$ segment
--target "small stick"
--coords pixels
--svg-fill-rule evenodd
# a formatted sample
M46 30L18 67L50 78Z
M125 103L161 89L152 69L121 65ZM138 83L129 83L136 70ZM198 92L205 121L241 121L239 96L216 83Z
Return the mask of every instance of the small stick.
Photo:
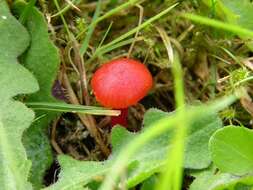
M107 117L109 116L106 117L99 122L98 124L98 128L100 128L100 129L105 127L110 124L111 120L111 117Z
M98 130L95 124L89 119L88 115L84 114L77 113L79 114L76 115L78 115L82 123L85 125L87 129L90 133L93 138L94 138L96 142L99 146L104 155L107 156L110 154L110 151L106 145L104 144L102 136ZM67 76L65 72L63 70L63 84L67 91L69 96L69 99L70 103L77 105L79 105L79 102L71 86Z
M55 139L56 139L56 130L57 124L59 120L59 116L53 123L51 133L51 143L53 147L58 154L63 154L63 152Z
M90 105L90 99L87 87L87 80L86 71L84 66L84 62L82 57L79 52L79 45L77 41L76 41L74 37L72 40L73 40L74 59L75 64L76 64L80 74L79 76L80 78L83 98L84 98L85 102L86 105Z
M84 99L85 105L90 105L90 99L88 89L87 79L86 72L84 65L83 57L81 56L80 52L79 45L75 38L71 39L73 40L74 60L78 68L80 75L81 88L82 92L82 99ZM90 115L87 115L87 120L88 118L90 125L93 127L91 128L96 128L96 122L94 118ZM82 100L81 101L82 103Z

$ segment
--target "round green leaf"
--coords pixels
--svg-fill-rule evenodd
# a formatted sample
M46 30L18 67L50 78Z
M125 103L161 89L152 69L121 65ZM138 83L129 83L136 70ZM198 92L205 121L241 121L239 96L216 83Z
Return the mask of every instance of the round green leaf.
M253 131L249 129L240 127L233 126L229 126L222 129L216 131L209 141L209 146L211 153L212 159L214 163L222 172L226 172L237 175L242 175L253 172L253 153L252 149L253 145Z

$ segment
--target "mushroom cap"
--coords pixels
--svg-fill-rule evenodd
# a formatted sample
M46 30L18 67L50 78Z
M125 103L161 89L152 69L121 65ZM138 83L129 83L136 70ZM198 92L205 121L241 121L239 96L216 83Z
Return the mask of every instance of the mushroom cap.
M141 99L146 95L151 88L153 83L152 75L146 67L146 66L138 61L131 59L123 58L113 60L104 64L95 72L91 81L91 85L94 92L96 98L99 103L106 107L118 109L126 108L137 103Z

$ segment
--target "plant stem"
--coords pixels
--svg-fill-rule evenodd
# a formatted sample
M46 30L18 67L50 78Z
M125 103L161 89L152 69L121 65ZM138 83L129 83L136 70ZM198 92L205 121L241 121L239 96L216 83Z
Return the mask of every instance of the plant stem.
M127 127L128 123L127 124L128 109L129 108L123 108L125 109L120 109L121 113L119 116L112 116L111 119L111 125L113 128L113 126L118 124L122 126Z

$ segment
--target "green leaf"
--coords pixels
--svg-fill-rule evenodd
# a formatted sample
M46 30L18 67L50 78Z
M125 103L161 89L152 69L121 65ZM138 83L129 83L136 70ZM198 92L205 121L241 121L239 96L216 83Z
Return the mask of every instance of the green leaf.
M32 72L37 79L39 84L40 89L37 93L30 95L27 99L27 101L42 102L58 102L51 94L52 86L56 77L60 61L57 49L50 40L48 33L47 23L46 23L42 14L35 8L31 8L27 17L26 22L26 26L30 34L31 38L31 43L29 48L22 58L22 64ZM42 188L43 177L46 169L48 169L51 164L53 160L50 144L48 138L48 127L50 123L57 115L57 114L53 112L41 111L36 111L36 117L39 117L43 115L47 115L33 122L32 126L26 131L23 138L23 142L26 148L28 156L32 161L32 171L30 179L36 189ZM25 4L19 2L15 4L14 9L20 13L24 10Z
M230 10L235 16L236 23L241 26L248 29L253 30L253 20L252 22L253 14L253 4L249 1L251 0L239 0L241 1L235 0L223 0L221 1L224 7L223 10L226 8Z
M246 28L250 30L253 30L253 19L252 21L253 15L253 5L251 1L249 0L239 0L241 1L235 0L222 0L222 2L223 6L235 15L235 22L240 26ZM252 51L253 49L253 42L246 42L248 46ZM245 41L249 41L244 36L240 36L241 38L247 40ZM229 17L230 16L226 14L226 15L228 19ZM223 9L225 13L226 13L228 12Z
M209 190L230 190L228 189L235 190L251 190L253 186L253 176L241 176L243 177L238 176L234 176L230 174L226 173L219 173L215 174L215 172L208 171L204 171L199 175L197 177L190 186L189 190L204 190L202 189Z
M209 190L213 190L215 187L216 186L220 184L225 184L231 177L231 175L227 174L219 174L215 175L213 171L204 171L199 174L190 186L190 190L202 190L204 189ZM220 180L220 182L217 181Z
M79 187L83 187L88 183L93 180L101 178L109 169L111 164L112 164L112 161L99 162L93 161L79 161L65 155L60 155L62 156L57 157L61 167L61 173L60 173L58 182L44 189L51 190L71 190Z
M252 149L253 145L253 131L249 129L245 128L232 126L229 126L219 130L214 134L210 140L210 150L214 164L223 172L225 172L238 175L242 175L253 172L253 153Z
M143 182L142 187L141 185L141 190L155 190L156 184L157 184L159 179L158 178L156 175L154 175L152 176Z
M236 25L239 27L250 30L253 30L253 23L252 19L253 17L253 6L252 2L249 1L251 0L243 0L237 1L239 0L223 0L219 1L215 1L215 8L219 16L229 23L232 24ZM252 42L248 42L247 38L248 37L243 34L237 33L242 39L246 40L246 42L248 46L252 51L253 49L253 44ZM214 0L202 0L206 5L210 7L212 6L212 1Z
M59 181L55 184L45 189L59 190L62 189L72 189L81 184L84 185L88 183L96 177L102 176L109 170L118 154L127 144L139 135L149 129L153 122L165 117L173 117L175 114L169 114L156 109L151 109L145 114L143 131L139 133L132 133L121 127L114 127L112 131L112 138L111 136L113 154L108 160L103 162L85 161L77 161L65 156L59 156L59 162L62 168L60 175ZM171 144L168 142L168 138L173 137L173 131L168 131L168 132L154 139L142 147L129 161L127 175L127 183L128 187L133 187L157 172L160 172L165 163L168 150L172 148ZM185 160L185 168L197 168L199 169L207 167L211 163L210 156L208 152L208 141L213 132L222 126L220 119L214 114L206 114L206 116L197 118L191 125L187 139L187 146L185 152L186 153Z
M222 123L220 119L218 118L216 114L212 113L207 113L207 115L203 117L196 118L193 120L191 125L188 130L188 136L186 140L186 148L185 152L186 156L184 164L185 168L194 169L201 169L205 168L209 166L211 162L211 157L208 150L208 143L209 139L214 132L218 129L222 127ZM153 123L154 122L169 114L168 113L160 111L156 109L151 109L145 114L144 123L145 126L144 131L149 129L146 127L150 127ZM171 136L174 134L168 133L167 136Z
M205 168L209 166L211 162L211 157L208 151L208 141L212 134L218 129L222 127L221 120L214 114L208 114L204 117L195 118L188 130L188 135L186 139L186 144L184 166L185 168L194 169L201 169ZM168 139L174 139L172 138L174 135L172 130L167 133L151 141L147 144L135 155L134 160L138 160L139 164L135 170L131 171L129 175L128 182L129 186L134 186L148 177L158 170L163 167L167 155L167 151L172 148L171 144L168 144ZM143 132L149 129L148 128L152 126L152 123L169 115L173 118L173 114L169 114L155 109L151 109L145 114L144 121L144 127ZM124 143L126 137L122 136L122 148L124 148L125 142Z
M239 0L241 1L235 0L222 0L214 2L213 0L202 0L206 5L210 7L210 8L214 6L215 15L217 15L230 23L236 24L250 30L253 30L253 23L252 19L253 15L253 4L249 1L251 0Z
M34 117L34 113L23 104L21 102L15 101L12 98L17 95L35 92L38 88L37 82L30 72L17 62L17 58L27 47L29 43L29 35L25 29L11 14L5 1L0 1L0 69L0 115L0 188L6 190L28 190L33 188L27 179L31 165L31 163L27 158L26 153L21 141L23 132L29 127Z

